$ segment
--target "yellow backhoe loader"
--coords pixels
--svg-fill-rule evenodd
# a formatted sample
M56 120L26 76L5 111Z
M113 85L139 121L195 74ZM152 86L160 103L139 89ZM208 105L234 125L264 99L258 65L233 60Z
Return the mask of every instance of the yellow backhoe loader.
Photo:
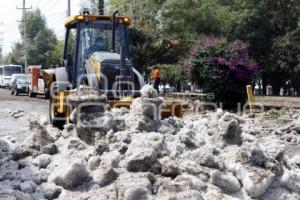
M128 35L128 28L130 24L130 18L125 16L117 16L118 10L112 16L96 15L92 15L88 12L84 10L83 14L68 17L65 22L66 32L63 59L63 67L56 68L54 74L48 77L47 84L50 88L50 99L49 114L51 123L57 127L61 127L70 121L70 115L75 106L69 104L67 97L81 87L87 86L96 90L101 94L106 94L110 107L130 107L132 100L140 95L139 91L144 84L143 76L134 68L130 60L129 54ZM164 109L162 112L162 117L167 117L172 115L181 116L181 105L176 101L167 101Z

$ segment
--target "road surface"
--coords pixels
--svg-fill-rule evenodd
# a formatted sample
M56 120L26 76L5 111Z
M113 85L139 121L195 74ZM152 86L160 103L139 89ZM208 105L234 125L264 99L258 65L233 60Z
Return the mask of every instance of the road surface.
M271 96L256 96L255 98L257 103L258 103L270 108L274 108L278 109L283 107L290 108L295 108L299 109L300 107L300 99L299 97L295 97Z
M4 136L9 135L16 139L17 142L21 142L25 139L29 132L28 121L26 115L32 113L36 113L41 115L48 116L48 100L43 99L43 96L35 98L31 98L22 93L20 96L16 96L10 95L9 89L0 88L0 138ZM18 110L23 110L26 117L15 118L10 116L10 111L15 111Z

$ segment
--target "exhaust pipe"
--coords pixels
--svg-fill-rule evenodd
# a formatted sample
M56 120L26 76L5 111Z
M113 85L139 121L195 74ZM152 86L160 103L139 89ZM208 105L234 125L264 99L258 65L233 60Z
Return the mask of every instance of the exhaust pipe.
M116 15L119 11L118 10L114 12L112 16L112 49L115 54L115 17Z
M98 11L99 15L104 15L104 0L99 0L98 7Z

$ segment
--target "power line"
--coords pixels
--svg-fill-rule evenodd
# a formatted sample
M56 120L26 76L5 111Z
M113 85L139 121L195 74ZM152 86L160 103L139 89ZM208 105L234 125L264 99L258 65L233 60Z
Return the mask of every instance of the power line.
M19 21L23 23L23 35L24 35L23 37L24 41L22 42L24 42L25 58L25 69L27 69L27 64L28 66L27 59L27 45L26 30L26 10L32 9L32 5L31 7L26 7L26 0L23 0L23 6L21 8L17 7L17 10L22 10L22 19L23 20Z
M46 18L47 23L52 22L58 19L58 17L61 21L61 19L65 19L65 15L63 15L64 10L63 12L62 10L61 12L57 12L57 14L53 15L48 15Z
M44 13L48 13L49 11L56 10L54 8L59 5L60 0L55 0L57 1L52 0L51 3L46 4L48 5L42 6L46 9L44 9ZM42 8L41 6L40 8Z
M49 41L50 38L43 38L38 40L32 41L34 42L29 45L32 47L34 47L44 43L47 41ZM64 31L66 30L61 30L56 33L60 34L66 32Z
M0 61L2 61L2 54L3 42L3 38L0 38ZM4 35L3 34L3 32L0 32L0 36ZM3 25L2 21L1 23L0 21L0 26Z

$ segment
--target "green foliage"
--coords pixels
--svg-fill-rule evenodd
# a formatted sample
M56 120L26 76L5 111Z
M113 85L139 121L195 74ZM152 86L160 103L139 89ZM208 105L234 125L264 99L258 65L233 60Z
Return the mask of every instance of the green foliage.
M285 35L277 38L275 39L272 47L272 51L273 53L272 58L275 62L272 68L270 68L274 71L287 72L291 74L296 73L300 73L300 26L299 28L293 31L289 32Z
M290 80L292 83L292 87L296 89L299 95L300 91L300 78L299 80L300 72L300 28L296 29L296 30L289 32L285 35L276 38L272 46L272 54L270 59L273 63L269 69L269 73L270 81L273 86L273 90L275 94L279 94L279 89L284 85L286 81Z
M180 57L184 54L186 47L178 43L178 41L173 39L169 37L165 37L161 34L158 28L160 20L156 19L160 11L160 7L165 1L150 0L146 2L137 0L113 0L109 1L112 11L119 10L121 15L129 15L132 20L132 25L130 30L129 35L131 54L134 65L139 71L143 71L146 66L150 66L159 63L166 63L170 64L177 63Z
M180 54L178 54L177 50L180 49L179 45L171 43L170 41L164 40L158 43L155 37L152 36L136 29L130 29L129 34L130 45L132 60L134 65L139 71L143 71L145 66L150 66L159 63L176 63L179 59Z
M264 70L268 71L271 66L273 61L270 58L273 43L274 39L280 36L284 35L288 32L297 29L300 15L299 5L299 1L289 0L279 0L275 1L271 0L231 0L228 4L231 8L232 11L236 11L240 14L236 24L232 28L232 32L231 39L239 39L246 41L250 44L250 54L261 64L267 68Z
M168 64L164 64L162 65L158 65L159 68L161 73L161 83L164 84L168 84L175 87L179 81L183 81L186 80L186 77L184 73L182 73L181 66L177 64L172 65Z
M16 43L15 43L12 50L8 55L3 58L3 63L5 64L9 63L14 64L24 65L24 48L23 44L22 44L18 42Z
M92 14L98 14L98 0L81 0L80 3L81 10L83 10L83 8L87 8Z
M43 67L48 66L54 64L58 64L57 62L58 60L50 55L55 48L57 44L57 39L53 31L47 28L45 19L42 15L39 9L29 12L26 15L22 20L22 22L19 27L20 33L24 42L24 30L23 32L24 21L26 21L26 37L27 45L28 65L42 65ZM20 64L24 65L25 59L25 47L23 42L21 43L17 42L14 46L11 52L5 57L5 62L9 63Z
M45 30L46 28L46 24L45 19L42 15L39 9L38 9L34 11L27 12L25 17L22 18L22 23L20 23L19 28L22 38L23 39L24 35L23 28L25 19L26 21L26 34L27 40L31 41L37 35L40 30Z
M54 49L57 42L56 36L55 35L52 30L48 29L44 29L37 32L37 33L31 41L33 44L28 47L28 63L31 64L38 64L36 65L42 64L43 66L47 66L51 64L55 64L50 58L49 56Z
M51 51L48 58L49 60L49 64L53 65L57 65L61 64L63 56L64 45L64 41L58 41L56 45L54 47L53 51Z
M134 65L139 71L143 71L144 67L154 65L160 63L170 64L174 66L182 62L182 73L189 75L190 71L187 66L190 66L195 57L190 55L190 52L195 50L194 46L198 44L205 36L214 36L223 37L230 41L241 40L249 44L249 55L255 59L260 65L263 74L269 75L269 79L275 79L271 73L278 72L279 76L288 76L293 77L299 72L299 35L300 13L300 1L290 0L182 0L178 1L172 0L150 0L146 1L134 0L109 0L109 9L111 13L116 10L119 10L121 15L127 15L131 17L132 21L132 28L130 32L131 54ZM194 81L198 82L201 78L201 74L195 73L198 77L192 77ZM89 0L95 11L96 0ZM226 44L217 54L228 49ZM225 56L228 52L222 52ZM203 81L203 84L211 79ZM162 67L167 69L173 67ZM200 57L197 62L201 62ZM207 73L213 73L208 70Z
M132 21L132 25L135 27L148 32L152 34L153 33L158 33L158 31L155 27L159 24L159 20L157 18L161 9L162 5L167 1L165 0L149 0L145 1L137 0L110 0L109 2L111 10L112 11L119 10L121 14L122 15L126 15L131 16Z
M153 65L159 63L175 64L188 55L189 49L194 40L198 40L202 38L204 34L213 34L222 35L227 34L231 27L237 16L236 12L229 12L229 6L219 4L219 0L183 0L179 1L167 0L151 0L147 1L131 0L109 0L111 10L120 10L121 15L131 15L133 28L130 32L130 36L133 61L135 65L139 69L146 65Z
M187 40L190 40L198 37L203 34L210 35L223 35L227 34L231 27L233 22L236 18L236 12L229 12L229 6L220 4L218 0L187 0L179 1L167 0L163 5L160 12L160 27L165 36L170 36Z

